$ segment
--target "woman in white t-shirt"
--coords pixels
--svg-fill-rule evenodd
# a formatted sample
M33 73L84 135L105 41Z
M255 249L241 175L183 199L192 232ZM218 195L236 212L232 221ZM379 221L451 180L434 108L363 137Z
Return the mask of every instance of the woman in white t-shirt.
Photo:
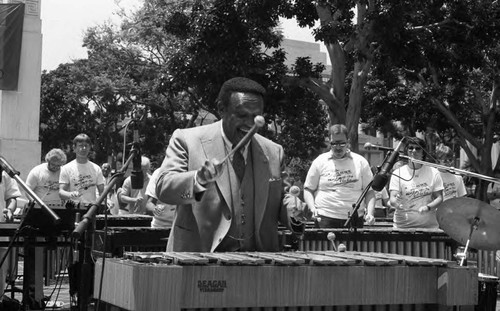
M409 163L395 170L392 175L389 188L390 194L390 204L395 207L394 218L394 228L438 228L439 226L436 217L436 209L443 199L443 183L439 171L435 168L418 163L412 162L410 159ZM424 150L426 149L426 143L422 139L414 137L415 138L408 138L408 142L405 148L405 153L411 158L418 160L425 160Z

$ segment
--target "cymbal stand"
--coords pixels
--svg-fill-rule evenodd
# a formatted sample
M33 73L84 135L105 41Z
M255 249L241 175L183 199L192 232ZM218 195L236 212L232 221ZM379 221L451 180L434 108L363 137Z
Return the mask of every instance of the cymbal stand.
M477 230L480 219L477 217L475 217L471 225L470 233L465 246L463 253L457 253L457 257L459 256L461 257L460 266L464 266L468 251L469 245L472 235L475 230Z

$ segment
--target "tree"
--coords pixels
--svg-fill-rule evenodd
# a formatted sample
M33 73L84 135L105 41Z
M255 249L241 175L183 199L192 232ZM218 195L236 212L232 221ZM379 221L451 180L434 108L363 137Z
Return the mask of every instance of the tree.
M52 71L48 72L44 71L41 78L41 97L40 120L40 140L42 143L42 155L46 154L51 148L61 148L69 152L71 148L73 138L78 134L82 132L91 133L96 126L96 124L88 105L81 102L74 85L73 74L76 65L72 64L64 64Z
M423 130L430 126L450 134L467 154L472 169L483 175L492 176L491 157L491 149L500 129L497 121L499 117L498 103L500 68L500 47L499 43L500 29L500 5L494 1L435 1L431 3L418 3L407 1L394 1L390 9L384 12L375 27L378 31L389 34L379 50L379 68L377 77L382 81L385 89L380 93L388 96L381 96L375 102L386 102L387 106L385 110L393 112L392 116L406 124L414 124L414 130ZM486 183L480 183L476 190L476 197L486 200ZM396 93L403 96L392 96Z
M280 108L285 100L292 100L282 82L288 70L283 64L286 55L278 48L281 36L277 29L278 15L275 11L280 1L221 1L181 1L168 3L157 0L145 0L143 7L129 16L125 16L119 29L106 24L88 29L83 45L89 49L89 59L76 61L69 80L74 81L75 93L79 102L89 106L92 115L96 120L94 132L97 138L96 151L98 159L106 159L108 150L114 150L115 154L122 150L120 127L130 118L140 119L141 141L147 154L161 158L170 134L175 128L193 126L205 122L204 117L211 113L216 119L220 117L215 101L222 82L234 76L245 76L255 79L266 87L268 92L265 116L269 126L288 112ZM301 101L312 103L311 109L317 105L317 99L308 92L301 95ZM315 117L304 123L304 127L316 128L319 119ZM263 131L266 136L278 135L270 131Z
M374 26L377 16L376 11L383 9L383 2L367 1L314 1L301 0L293 2L283 15L288 18L296 17L301 27L313 27L316 20L320 21L319 27L314 30L316 40L323 42L327 49L332 66L331 75L328 81L312 77L304 77L300 79L302 85L317 94L325 104L327 108L330 124L341 123L346 124L349 132L349 140L356 151L358 144L358 128L363 100L363 90L372 66L374 52L377 47L376 41L382 34L375 31Z

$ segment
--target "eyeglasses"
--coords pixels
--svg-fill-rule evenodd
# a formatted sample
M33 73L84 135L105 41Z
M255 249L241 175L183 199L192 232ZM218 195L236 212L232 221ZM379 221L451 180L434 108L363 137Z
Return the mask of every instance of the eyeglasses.
M347 145L347 143L345 142L332 142L329 144L333 147L346 147Z
M64 164L56 163L49 161L48 163L49 167L54 169L58 169Z
M410 146L406 148L409 150L421 151L422 149L421 147L417 146Z

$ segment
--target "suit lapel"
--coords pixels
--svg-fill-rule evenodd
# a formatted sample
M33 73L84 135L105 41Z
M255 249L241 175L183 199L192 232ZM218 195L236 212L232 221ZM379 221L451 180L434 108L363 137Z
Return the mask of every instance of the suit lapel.
M223 121L219 121L214 124L213 129L210 129L210 133L206 135L204 140L200 141L204 150L206 156L208 160L213 160L215 159L221 161L226 155L225 147L221 133L222 128L221 123ZM227 206L231 206L231 197L229 173L228 164L222 166L222 171L221 176L217 179L216 183L221 192L223 197L226 202Z

